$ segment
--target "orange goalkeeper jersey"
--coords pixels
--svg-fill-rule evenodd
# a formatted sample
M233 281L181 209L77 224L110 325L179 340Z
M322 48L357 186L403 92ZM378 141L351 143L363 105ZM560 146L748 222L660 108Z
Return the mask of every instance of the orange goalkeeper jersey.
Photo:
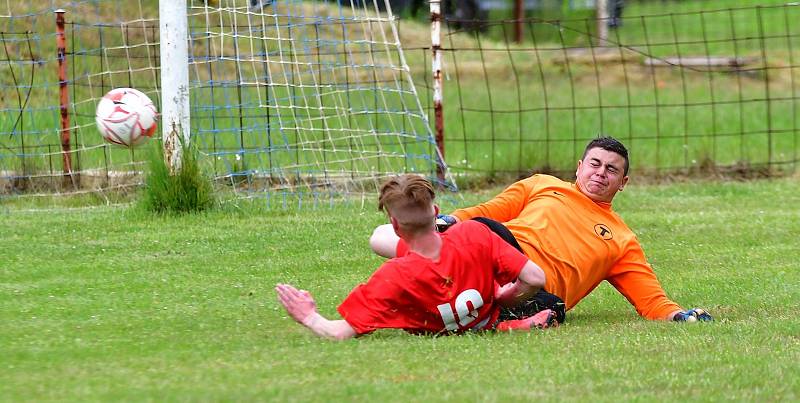
M595 202L583 194L576 185L548 175L535 175L515 183L491 200L474 207L456 210L453 214L461 220L482 216L502 222L513 234L528 257L542 268L546 275L545 290L562 298L570 310L605 279L627 298L641 316L651 319L663 319L681 307L667 298L654 272L647 262L636 236L613 210L610 203Z

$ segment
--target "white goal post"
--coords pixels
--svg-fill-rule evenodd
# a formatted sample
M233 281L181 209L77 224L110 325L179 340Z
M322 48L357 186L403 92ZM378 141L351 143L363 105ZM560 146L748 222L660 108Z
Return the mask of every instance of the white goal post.
M188 25L186 0L159 0L159 23L160 37L161 81L162 85L161 126L165 161L173 173L180 169L182 143L188 143L190 139L190 112L188 54Z

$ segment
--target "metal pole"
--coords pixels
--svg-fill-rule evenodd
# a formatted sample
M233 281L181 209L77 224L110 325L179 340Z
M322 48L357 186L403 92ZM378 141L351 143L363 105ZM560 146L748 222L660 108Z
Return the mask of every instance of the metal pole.
M523 27L524 9L523 0L515 0L515 43L522 43L523 33Z
M608 32L608 23L609 19L608 0L597 0L596 6L597 30L597 46L607 46Z
M188 43L187 8L185 0L160 0L159 5L159 13L162 101L162 132L165 161L173 174L180 170L181 162L181 145L189 143L190 133L189 86L188 75Z
M69 99L67 79L66 52L65 24L64 15L66 11L62 9L55 10L56 16L56 26L57 30L56 34L57 50L58 73L60 96L60 105L61 127L60 136L62 155L64 182L66 184L71 182L72 170L71 154L70 133Z
M443 106L442 107L443 95L442 66L441 41L440 39L442 14L441 13L441 0L430 0L431 27L433 86L433 96L435 120L435 138L442 162L441 164L437 165L437 177L442 184L445 183L444 166L445 157L444 136L444 129Z

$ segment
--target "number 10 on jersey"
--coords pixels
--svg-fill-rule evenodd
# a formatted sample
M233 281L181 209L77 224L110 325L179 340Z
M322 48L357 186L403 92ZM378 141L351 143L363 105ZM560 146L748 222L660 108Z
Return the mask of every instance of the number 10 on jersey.
M477 319L479 314L479 309L483 306L484 302L480 293L474 289L469 289L460 293L455 300L455 312L450 303L444 303L436 306L442 318L446 330L453 331L459 330L459 326L466 327ZM473 305L471 310L469 304Z

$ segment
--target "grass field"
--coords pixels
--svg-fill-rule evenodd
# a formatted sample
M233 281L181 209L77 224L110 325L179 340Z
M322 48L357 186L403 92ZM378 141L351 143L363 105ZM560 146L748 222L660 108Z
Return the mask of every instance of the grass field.
M230 400L319 401L529 401L534 399L580 401L800 401L800 270L797 262L800 233L799 176L751 182L706 181L664 184L637 184L638 174L614 204L638 236L669 297L685 307L705 307L717 318L713 323L680 324L645 321L610 285L604 283L572 311L561 328L520 334L485 333L435 338L388 331L340 343L318 339L288 318L278 306L272 286L281 281L312 291L324 316L337 318L336 305L382 262L366 246L371 229L385 221L371 199L329 204L327 199L283 202L276 192L269 207L244 200L229 201L221 210L193 216L154 216L126 203L132 195L97 192L65 197L0 197L0 401ZM646 52L658 56L698 54L754 56L766 45L773 70L768 75L664 71L650 72L639 64L603 66L603 76L587 65L559 65L564 49L553 49L540 64L537 52L469 54L469 35L459 38L460 75L448 70L445 107L448 164L456 171L484 174L534 167L570 170L586 139L601 131L620 137L632 151L634 170L694 168L703 164L779 163L796 172L798 127L796 23L799 7L735 10L731 8L784 4L784 0L629 2L625 16L650 16L630 19L615 34L627 46L651 45ZM46 87L37 84L22 122L13 111L26 94L6 94L0 105L10 113L0 114L0 170L59 172L58 112ZM224 91L225 117L211 121L195 115L198 142L206 147L267 149L269 132L242 140L245 129L257 132L264 122L236 111ZM75 143L83 146L81 168L138 169L145 152L96 147L102 141L93 128L93 102L85 100L75 107ZM430 34L427 23L402 22L402 34L426 41L404 45L424 106L432 96L427 88ZM443 197L443 211L485 200L501 188ZM55 85L54 70L44 70L35 77ZM7 60L28 52L21 46L4 51ZM263 156L254 156L234 169L257 166ZM43 53L51 61L53 43L45 41ZM503 45L487 34L486 48ZM151 15L157 2L146 0L143 5ZM78 33L89 39L96 34L93 27ZM0 78L5 88L12 88L8 75ZM217 172L233 169L215 161ZM444 68L454 67L453 55Z
M278 307L272 287L277 282L289 282L313 292L323 315L335 316L335 308L353 286L365 280L381 260L368 251L367 239L371 229L386 219L373 208L374 201L294 210L240 205L199 216L153 217L134 208L106 207L39 211L10 199L0 205L0 329L0 401L223 400L327 401L334 400L407 401L528 401L534 399L581 401L653 400L666 401L795 401L800 399L800 274L797 263L797 241L800 237L800 201L797 178L751 182L701 182L654 185L638 185L634 180L616 200L616 209L640 237L646 252L669 297L686 307L707 307L716 317L713 323L688 325L645 321L610 285L603 284L568 314L568 322L560 328L526 334L479 334L438 338L411 336L398 331L382 331L363 338L339 343L318 339L286 317ZM486 199L500 189L444 199L444 211Z

